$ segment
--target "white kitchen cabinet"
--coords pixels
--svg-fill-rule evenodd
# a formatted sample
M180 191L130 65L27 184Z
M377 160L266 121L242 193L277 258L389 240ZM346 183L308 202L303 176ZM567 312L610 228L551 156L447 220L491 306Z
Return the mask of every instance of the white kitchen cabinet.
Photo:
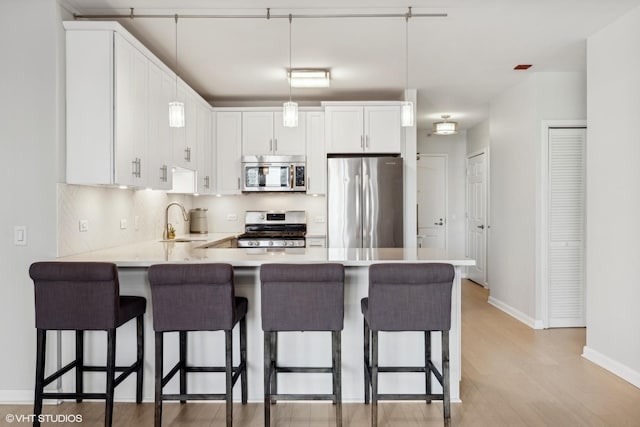
M326 193L326 170L325 131L325 116L324 112L318 111L306 112L306 149L307 155L306 159L307 185L307 194L315 194L320 195Z
M144 55L114 31L66 31L67 84L67 182L73 184L91 184L123 185L139 187L146 186L147 112L147 81L148 63Z
M148 168L147 173L148 187L161 190L171 190L172 186L171 160L172 152L172 134L168 119L168 105L173 96L175 88L175 79L170 75L165 73L153 63L149 63L149 77L148 81L149 95L148 124Z
M195 170L197 166L196 152L197 148L197 104L198 100L195 94L179 79L177 90L177 96L174 96L178 102L184 102L185 122L185 126L181 128L173 128L174 134L173 164L186 169Z
M212 114L207 106L198 105L196 109L197 115L196 119L197 135L197 177L196 192L200 194L214 194L216 185L213 173L214 171L214 161L213 142L211 128Z
M317 235L319 236L307 236L306 239L306 246L309 248L315 247L318 248L325 248L326 246L326 236L321 236Z
M242 145L242 113L235 111L220 111L215 113L215 135L216 157L217 194L226 195L241 194L241 167Z
M283 126L282 112L264 111L248 111L242 113L242 151L243 155L305 155L305 112L299 112L299 125L294 128L288 128Z
M373 105L367 106L345 105L343 106L325 106L325 126L326 148L327 153L400 153L402 137L400 119L400 105Z

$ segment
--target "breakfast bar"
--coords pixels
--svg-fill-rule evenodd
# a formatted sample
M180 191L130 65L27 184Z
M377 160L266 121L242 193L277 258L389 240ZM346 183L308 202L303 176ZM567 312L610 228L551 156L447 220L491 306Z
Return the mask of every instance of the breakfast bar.
M449 263L455 267L452 301L452 318L450 336L451 397L453 402L460 401L459 386L461 375L461 278L464 267L474 265L474 261L462 255L436 249L408 248L346 249L324 248L291 248L274 250L266 249L210 248L215 242L163 242L151 241L58 258L62 261L114 262L119 268L120 294L147 297L147 311L145 315L144 401L153 401L154 346L153 342L152 301L147 276L148 266L161 263L227 263L233 265L236 295L246 297L249 302L247 321L249 401L259 402L263 400L263 334L261 326L259 267L268 263L316 263L335 262L345 265L345 296L344 329L342 333L342 388L344 402L362 402L364 398L363 357L363 321L359 301L368 294L368 267L375 263ZM287 352L282 351L282 362L289 365L324 366L331 360L328 335L315 332L282 333L278 343L281 348L298 348L296 360L287 360ZM380 363L385 365L418 366L424 363L423 334L414 331L390 334L380 333ZM188 355L190 364L224 364L224 334L220 332L190 332ZM380 391L386 393L424 393L424 377L418 374L402 373L382 375L380 379ZM320 374L304 375L289 374L281 378L279 388L285 393L298 393L308 390L310 381L321 393L331 390L331 379ZM118 363L123 364L135 359L135 350L131 344L135 339L135 324L125 325L118 330ZM195 393L224 391L224 381L221 374L195 375L189 382L189 391ZM103 332L86 335L86 360L100 362L100 356L105 354L106 342ZM167 366L177 360L177 333L166 335L165 358ZM131 401L135 400L135 383L129 379L116 390L116 401ZM74 344L72 335L62 332L62 364L73 358ZM87 390L103 386L103 375L87 375L85 382ZM440 338L435 333L432 342L434 361L440 363ZM62 389L73 390L72 378L62 384ZM167 386L167 391L179 389L177 380ZM234 334L234 352L237 359L238 336ZM240 390L234 390L234 400L240 401ZM216 239L227 239L233 236L218 235Z

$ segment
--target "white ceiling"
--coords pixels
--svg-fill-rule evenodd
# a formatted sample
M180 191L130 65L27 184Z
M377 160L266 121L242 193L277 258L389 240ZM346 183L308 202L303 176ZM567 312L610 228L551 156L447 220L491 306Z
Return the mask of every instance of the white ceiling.
M413 13L448 13L446 18L413 18L409 20L409 86L418 90L418 126L426 129L443 114L449 114L465 130L487 117L489 99L525 78L528 73L544 71L585 71L586 38L633 8L640 6L640 0L415 0L410 2L389 0L217 0L60 0L72 12L86 14L127 14L132 6L137 14L211 15L216 14L265 15L265 19L179 19L179 74L206 99L216 106L237 105L249 101L262 101L275 106L288 97L288 85L285 72L288 65L288 19L266 19L266 8L271 8L271 14L405 13L408 6L413 6ZM401 18L293 18L292 67L297 68L330 68L332 76L331 88L327 89L293 89L293 99L302 104L328 100L363 100L402 99L405 82L405 21ZM120 22L168 65L174 68L174 19L121 19ZM513 66L522 63L534 64L530 71L513 71Z

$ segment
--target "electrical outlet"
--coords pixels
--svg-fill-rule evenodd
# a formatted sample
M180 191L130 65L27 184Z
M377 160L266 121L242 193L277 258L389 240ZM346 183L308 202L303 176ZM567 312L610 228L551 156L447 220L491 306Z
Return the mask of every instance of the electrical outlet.
M81 232L85 232L89 231L89 221L86 219L80 219L79 222L79 231Z
M325 217L323 216L316 216L315 218L315 222L318 223L324 223L325 221Z
M237 215L235 214L228 214L227 217L227 221L237 221Z
M120 229L123 230L127 229L127 220L126 218L122 218L120 221Z

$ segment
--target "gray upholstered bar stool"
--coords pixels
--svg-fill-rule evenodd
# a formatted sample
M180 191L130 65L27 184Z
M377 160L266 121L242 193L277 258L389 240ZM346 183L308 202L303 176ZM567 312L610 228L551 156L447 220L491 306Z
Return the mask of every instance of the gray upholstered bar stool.
M227 264L162 264L150 266L148 273L152 296L153 320L155 335L155 425L160 426L162 422L162 402L166 400L178 400L185 404L187 400L226 400L226 427L232 427L232 387L241 377L241 397L243 405L247 403L246 325L248 299L235 296L232 266ZM187 331L225 331L225 367L217 367L187 366ZM225 394L191 394L187 392L187 374L198 372L225 372ZM179 332L179 362L163 377L163 342L164 332ZM232 329L240 322L240 362L238 366L232 366ZM180 394L163 394L163 387L179 372Z
M37 262L31 265L29 272L35 286L35 308L37 335L36 377L34 415L41 415L43 398L50 399L76 399L78 403L85 399L105 399L105 426L112 426L114 397L114 388L132 373L136 372L136 403L142 402L144 330L143 318L146 308L146 299L142 297L119 295L118 271L115 265L110 263L68 262ZM76 332L76 359L45 379L46 341L47 330L72 330ZM137 326L137 354L135 363L127 367L116 367L116 328L135 318ZM107 331L107 353L106 366L86 366L84 360L84 331L100 331ZM76 388L75 393L44 392L44 387L74 368L76 372ZM85 372L106 372L106 393L85 393L83 389L83 377ZM32 425L39 427L40 423L37 416ZM115 371L123 371L116 379Z
M344 267L340 264L265 264L260 269L262 325L264 333L264 423L266 427L270 426L270 403L279 400L332 400L336 405L336 425L342 427L341 384L341 334L344 318ZM332 367L287 367L278 365L277 344L277 333L287 331L330 331L332 335ZM279 394L277 388L277 377L279 373L332 373L332 394Z
M449 332L451 323L451 298L454 270L453 265L436 263L428 264L411 264L390 263L371 265L369 271L369 297L362 299L361 306L364 319L365 403L372 402L371 423L372 427L377 427L377 400L426 400L429 404L432 399L443 399L444 425L450 426ZM424 331L425 347L425 365L421 367L378 367L378 331ZM425 372L425 394L378 394L378 376L379 372ZM440 331L442 340L442 373L437 369L431 360L431 331ZM431 373L443 387L443 393L433 394L431 388Z

